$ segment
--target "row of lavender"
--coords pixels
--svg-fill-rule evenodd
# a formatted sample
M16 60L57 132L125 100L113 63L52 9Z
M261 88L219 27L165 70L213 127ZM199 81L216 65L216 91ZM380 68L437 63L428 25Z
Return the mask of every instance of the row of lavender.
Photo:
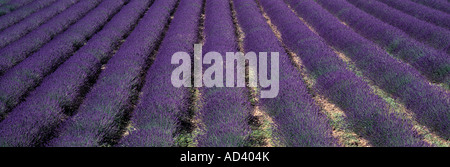
M177 88L172 85L170 80L172 71L177 67L171 64L171 58L174 53L179 52L186 52L192 54L194 49L193 46L198 40L199 22L204 0L181 0L175 13L174 17L157 53L154 61L148 70L145 79L145 83L142 89L142 95L136 108L131 117L131 125L136 129L120 141L119 146L157 146L161 147L174 146L176 141L179 126L185 119L189 119L188 108L189 110L190 89L183 87ZM186 82L192 81L189 76ZM185 59L182 61L189 61Z
M101 72L95 84L84 99L78 110L76 115L71 118L58 129L59 133L53 140L49 142L49 146L97 146L114 142L120 132L125 128L123 122L126 118L128 113L133 107L133 100L139 95L139 87L142 82L142 77L148 64L151 54L157 49L157 45L160 39L172 11L176 4L176 0L156 0L114 56L108 62L105 69ZM150 93L157 93L162 95L159 91L158 90ZM146 135L158 135L153 132ZM136 117L143 120L146 117ZM146 144L138 142L137 144ZM184 10L191 10L187 8Z
M35 12L39 11L39 10L48 6L55 2L57 0L37 0L21 8L14 11L7 15L1 16L0 19L0 30L2 30L24 19Z
M97 7L97 8L89 13L83 18L73 25L63 33L56 36L48 43L44 45L36 52L29 56L29 57L12 68L5 73L0 80L0 83L3 85L0 89L2 96L0 96L0 100L8 107L0 112L2 115L8 109L13 107L19 103L23 95L27 93L30 89L34 87L49 73L53 71L61 63L69 57L78 48L83 45L87 38L91 36L108 21L109 16L119 9L117 2L113 3L108 6L106 5ZM41 40L39 38L32 40Z
M333 50L329 48L321 37L314 33L304 24L295 15L282 0L261 0L261 4L280 32L284 43L298 55L310 73L312 77L316 80L318 92L322 93L340 107L346 113L348 120L357 133L361 134L364 138L369 140L371 145L376 146L422 146L426 145L421 139L421 137L414 132L412 124L389 113L388 105L379 97L371 92L370 87L360 78L350 71L346 69L346 64L337 57Z
M114 48L114 46L130 29L141 13L143 13L148 3L138 3L141 1L137 1L127 5L98 33L78 52L47 78L27 97L25 101L15 108L0 124L1 146L34 146L42 144L52 134L54 129L68 116L63 111L78 102L76 98L80 96L80 90L83 85L88 84L88 78L98 71L99 63L107 58ZM85 39L90 34L99 28L124 5L125 1L121 0L105 1L96 8L63 34L54 39L62 43L56 43L64 49L67 53L60 55L56 53L50 54L42 54L41 59L53 59L60 56L69 56L75 51L73 47L75 40ZM27 80L34 80L31 85L21 85L30 88L38 84L41 79L49 72L49 66L54 66L55 61L45 61L34 65L31 62L19 69L30 67L29 72L41 73L33 76L41 76L36 78L30 78ZM44 47L39 52L52 52L51 47ZM80 26L85 26L90 25L84 29L80 29Z
M12 11L16 10L16 9L21 7L33 1L34 0L11 0L13 1L6 2L2 5L0 7L0 16L10 13Z
M437 10L432 9L428 7L415 3L410 0L377 0L384 3L390 6L406 13L420 19L448 29L450 29L450 15L444 12ZM448 4L447 3L447 8L449 8Z
M450 79L450 60L447 54L441 51L438 51L414 40L402 31L388 24L383 22L372 16L362 11L344 0L318 0L317 2L332 13L341 20L343 21L354 30L366 38L375 42L385 50L408 63L420 71L424 75L434 81L441 82Z
M299 1L291 0L286 0L299 16L305 19L317 32L322 37L331 45L342 52L352 60L361 71L377 85L382 89L400 99L408 109L415 113L419 122L428 126L446 139L450 138L450 132L449 128L450 120L448 112L450 109L450 105L448 99L450 95L443 90L429 84L427 80L423 77L414 69L404 63L398 61L393 58L387 53L343 24L335 17L312 0Z
M376 0L346 0L362 10L370 14L387 23L400 29L412 37L419 41L438 49L450 54L450 31L444 28L436 26L432 24L402 12Z
M37 32L48 33L41 36L24 35L33 28L24 31L21 39L10 44L19 48L22 38L42 40L33 45L23 44L26 52L20 52L21 58L7 67L0 81L5 86L1 88L0 105L1 116L5 116L10 109L15 108L0 124L1 146L29 146L40 145L54 135L54 139L49 142L48 146L97 146L117 140L130 111L134 110L130 124L137 129L121 140L119 146L173 146L181 119L188 117L189 89L172 87L167 79L174 67L165 65L170 63L170 56L177 51L193 52L192 46L197 41L199 20L203 2L199 0L193 3L182 1L168 32L162 43L154 62L148 72L144 72L149 63L149 56L158 49L158 43L171 12L176 6L176 0L168 1L157 0L127 40L99 76L97 82L88 94L90 83L96 79L102 64L109 59L121 38L131 30L133 25L151 2L133 0L122 8L126 0L104 2L90 12L98 1L79 9L75 9L82 1L68 9L75 1L57 1L31 16L41 13L54 6L51 12L55 15L67 8L64 12L41 26L46 20L34 26ZM438 88L428 85L415 69L397 61L378 48L343 25L312 0L299 3L288 1L298 14L311 24L324 39L311 32L282 1L261 0L261 5L281 32L283 42L301 58L312 75L317 81L317 88L335 103L344 109L355 129L376 146L422 146L426 145L412 129L411 123L388 113L387 104L371 92L366 83L345 68L346 64L339 60L325 42L329 43L350 57L365 74L384 89L398 97L417 115L421 123L428 125L448 139L448 94ZM332 139L326 118L321 114L308 93L301 77L290 60L288 55L262 16L257 4L252 1L234 0L238 21L245 33L244 46L245 51L265 52L278 51L281 59L280 82L281 87L279 96L274 99L262 99L259 105L273 117L277 128L277 137L288 146L333 146L337 143ZM411 39L400 30L376 19L344 1L333 2L317 1L363 36L375 42L394 55L411 64L426 76L438 81L445 81L448 73L448 61L444 52L434 50ZM200 111L200 117L206 128L205 134L198 136L199 146L243 146L250 131L245 119L250 110L244 89L213 89L201 89L205 104ZM206 1L205 39L205 51L236 51L237 47L231 15L229 1ZM64 13L71 9L88 13L85 18L82 14L63 20ZM80 50L76 51L121 8L120 12ZM51 32L40 30L50 23L63 23ZM135 110L133 106L143 81L145 85ZM380 35L377 30L388 29L392 34ZM361 17L373 22L361 23L354 19ZM6 29L25 25L23 21ZM333 27L339 30L328 32L326 27ZM23 103L14 108L34 88ZM326 22L319 22L316 18L325 18ZM316 56L319 52L322 57L319 61ZM226 21L217 22L226 16ZM146 73L146 81L142 80Z
M3 30L0 34L0 39L3 39L0 43L0 49L15 41L19 39L31 31L35 30L37 28L48 21L48 20L52 18L69 7L77 2L77 0L62 0L64 1L59 1L46 8L31 15L18 23L11 26ZM50 21L55 22L54 19ZM5 16L10 16L9 14Z
M249 92L247 88L237 87L233 88L225 87L219 88L214 87L201 89L200 93L203 100L202 106L199 112L201 121L205 127L203 134L198 136L198 146L215 147L233 147L246 146L249 140L249 136L251 132L247 119L250 115L251 106L248 97ZM205 28L204 33L205 37L205 41L203 49L203 53L216 52L224 56L226 52L238 52L238 47L229 0L206 0L205 11ZM235 63L228 60L223 65L223 72L228 63ZM206 69L212 65L204 64L202 69ZM235 71L233 76L237 76ZM234 84L238 80L235 78Z
M315 105L314 101L308 92L300 74L293 64L282 46L262 15L255 1L239 0L233 0L239 25L241 26L244 34L245 34L244 45L245 52L265 52L269 53L274 52L279 52L279 83L280 87L278 96L274 98L261 98L259 104L261 109L269 114L273 120L276 128L274 130L274 137L282 142L286 146L334 146L338 144L331 135L331 128L325 115L319 111L319 107ZM275 77L269 72L268 78ZM268 61L268 67L274 62ZM272 55L268 56L269 60Z
M13 32L17 30L12 26L11 31L7 31L12 35L4 34L3 38L6 43L4 43L5 47L0 50L0 75L18 63L26 58L31 54L37 50L43 45L50 41L54 37L61 32L65 30L81 18L87 13L98 5L102 0L83 0L72 6L55 17L48 21L40 20L45 23L32 31L26 35L23 33L21 28L17 29L19 35L20 36L15 36ZM75 0L68 0L69 4L65 3L59 5L65 6L69 5ZM24 25L25 31L29 31L26 24ZM15 40L6 40L12 37ZM29 22L34 24L34 21ZM9 42L13 42L8 45ZM57 9L61 9L60 7ZM38 25L41 23L37 23Z
M0 6L2 6L10 4L11 3L15 3L13 1L15 0L3 0L1 1L0 2Z
M437 10L439 10L447 13L450 14L450 7L449 9L450 2L447 0L410 0L419 4L420 4L433 8Z

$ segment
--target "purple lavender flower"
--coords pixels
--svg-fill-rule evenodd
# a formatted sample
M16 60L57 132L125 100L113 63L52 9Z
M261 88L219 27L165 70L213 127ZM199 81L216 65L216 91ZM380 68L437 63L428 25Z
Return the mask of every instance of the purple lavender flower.
M6 3L0 6L0 16L7 14L33 1L34 0L15 0L13 1L8 2L10 3Z
M430 8L427 7L410 1L411 0L377 0L384 3L390 6L406 13L417 18L425 21L445 28L450 29L450 15L444 12Z
M96 83L88 94L87 94L76 115L68 120L60 129L60 135L52 141L52 146L98 146L115 139L116 135L123 129L122 119L132 107L131 101L138 93L136 88L141 83L140 76L144 71L145 67L150 55L155 49L166 24L170 16L170 13L176 4L176 0L156 0L142 19L114 56L108 62L104 71L100 74ZM185 26L182 30L187 30ZM137 119L143 119L142 116ZM185 9L190 11L190 8ZM158 84L153 87L158 87Z
M321 37L325 38L326 42L339 50L351 59L362 72L366 76L382 89L400 99L408 109L415 113L419 122L428 126L443 137L447 139L450 135L450 114L449 116L450 107L449 94L435 86L430 85L426 79L419 74L416 70L409 66L394 59L383 50L359 35L351 29L343 24L319 5L311 0L306 0L299 2L292 0L286 0L295 11L301 17L313 27Z
M338 105L345 112L350 123L357 133L360 133L363 137L367 139L375 146L393 146L426 145L417 134L413 130L413 125L390 114L386 103L379 97L372 93L370 87L360 78L350 71L346 69L346 64L341 61L327 45L321 37L315 34L304 24L295 15L282 0L261 0L262 5L274 24L280 32L284 43L298 55L302 58L302 61L317 82L317 89Z
M180 122L179 118L186 117L188 111L189 89L184 87L177 88L172 85L170 80L172 71L177 67L171 64L172 54L180 51L189 53L193 53L193 47L197 39L199 28L198 28L203 1L201 0L181 0L174 15L174 19L172 20L169 28L162 42L155 59L151 66L147 71L145 83L142 89L142 95L136 108L132 115L131 124L136 130L130 132L130 135L125 137L119 142L118 146L153 146L166 147L175 145L176 131Z
M412 37L418 40L439 50L441 50L450 55L450 31L447 29L433 25L424 21L404 13L396 9L392 8L385 4L374 0L346 0L359 8L383 21L400 29Z
M245 146L251 131L247 119L250 114L250 103L247 98L248 94L247 89L237 87L233 88L227 87L212 87L210 88L202 88L200 93L204 101L203 106L199 112L201 116L201 121L205 126L206 132L198 137L198 146L213 147L232 147ZM235 29L232 21L230 5L229 1L225 0L206 0L205 11L205 41L203 53L212 51L220 53L224 56L226 52L237 52L237 40L235 34ZM207 69L210 65L204 64L202 69ZM226 61L223 66L225 72Z
M8 27L24 19L28 16L40 10L49 6L55 2L57 0L37 0L30 3L28 4L19 9L14 11L7 15L1 16L0 17L0 30L3 30Z
M64 10L61 14L58 15L36 29L32 31L26 35L22 37L23 28L16 29L22 33L12 33L16 30L12 26L10 31L3 31L7 33L2 35L2 41L7 42L0 45L3 46L13 41L8 38L13 38L15 40L21 37L20 39L8 45L0 50L0 75L10 68L26 58L31 54L39 49L43 45L48 42L54 37L68 28L72 24L79 20L81 18L87 13L101 2L101 0L84 0L72 6L66 10L63 9L72 4L73 0L68 1L64 0L58 5L62 5L62 10L59 6L59 11ZM26 25L19 25L17 25L23 27L28 31ZM38 25L42 23L38 23Z
M450 3L448 1L444 0L410 0L419 4L420 4L436 9L448 13L446 14L450 14L450 7L449 9Z
M280 135L276 136L287 146L333 146L337 145L336 141L331 135L331 128L325 115L321 113L308 92L299 71L295 68L284 49L261 14L257 5L254 1L234 0L234 4L236 11L239 23L245 33L244 46L246 52L279 52L280 60L279 82L280 88L278 96L274 98L264 98L260 100L260 107L271 116L277 126L276 133Z
M114 44L118 42L131 28L132 24L137 21L139 15L138 11L143 13L147 3L138 3L134 2L126 6L99 32L78 52L51 75L45 79L41 85L31 92L27 99L15 108L0 124L0 146L31 146L42 145L54 131L53 131L67 116L65 111L76 105L83 86L90 76L91 78L99 68L100 61L104 60L114 48ZM100 27L123 6L124 1L120 0L106 1L102 3L95 9L55 40L60 48L66 45L70 47L74 39L84 39L81 36L90 34L89 31L93 33ZM20 93L26 93L29 88L36 86L49 71L52 67L48 66L55 66L55 61L48 61L45 63L40 63L41 66L31 66L30 72L34 72L34 76L41 76L39 79L24 75L22 78L31 77L26 80L29 85L22 85ZM45 60L70 55L70 53L61 55L57 54L49 54ZM86 27L80 31L80 27L88 24L93 27ZM2 86L2 90L8 90L7 88ZM78 37L80 38L62 38L65 37ZM18 68L18 69L27 68L28 66ZM138 14L129 14L134 12ZM38 58L43 58L46 56L42 56ZM55 51L63 51L58 49ZM0 107L5 108L10 106Z
M427 77L434 81L440 82L444 82L446 77L450 76L450 60L447 54L441 51L437 51L421 43L416 41L400 30L388 24L383 22L372 16L362 11L344 0L318 0L317 2L336 16L343 21L355 31L383 47L386 51L410 64Z

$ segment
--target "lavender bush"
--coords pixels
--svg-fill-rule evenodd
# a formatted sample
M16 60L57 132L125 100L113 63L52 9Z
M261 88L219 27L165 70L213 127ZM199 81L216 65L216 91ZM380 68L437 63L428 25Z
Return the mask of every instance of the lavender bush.
M261 14L257 5L254 1L238 0L234 0L234 7L236 11L238 20L241 27L245 34L244 45L246 52L279 52L280 57L279 82L281 86L277 97L273 98L267 98L260 99L260 107L271 116L277 128L276 133L284 145L297 147L300 146L335 146L336 142L331 135L331 128L328 123L326 116L319 112L319 108L315 105L314 101L308 93L299 71L296 69L281 45Z
M419 4L425 5L432 8L445 12L449 14L450 14L450 3L448 1L444 0L410 0Z
M33 1L34 0L13 0L15 1L10 1L10 2L5 4L1 6L0 7L0 16L7 14Z
M131 124L136 130L130 132L130 135L125 137L119 142L119 146L130 146L134 147L141 146L153 146L166 147L174 145L177 134L175 133L180 123L180 119L186 116L188 111L189 89L184 87L177 88L172 85L170 80L172 71L177 67L171 64L171 58L174 53L181 51L189 53L193 53L193 48L194 44L198 39L198 28L203 1L201 0L181 0L177 10L163 41L162 42L155 59L151 66L147 71L147 75L142 90L142 95L136 108L132 115Z
M62 119L67 116L63 114L68 108L77 106L83 86L87 86L89 78L95 75L96 71L100 70L101 62L109 57L115 46L124 35L129 32L137 21L139 17L145 10L149 4L149 1L140 1L134 0L122 8L101 31L94 35L90 41L78 51L59 68L45 79L40 86L30 93L29 97L15 109L1 125L6 126L2 130L2 135L7 129L11 125L5 122L14 123L21 122L21 128L16 130L10 128L8 131L13 131L16 135L8 139L14 138L20 141L20 145L32 145L31 139L35 142L42 142L32 138L45 138L48 133L52 132L55 127L61 123ZM26 137L18 135L26 131L31 133ZM23 115L23 114L31 116L24 119L16 115ZM58 106L51 109L43 107L49 104L52 106ZM12 143L2 143L2 146L8 145L12 145ZM48 132L38 129L42 128L50 132ZM5 136L1 136L3 140L6 140Z
M449 126L450 122L449 114L450 108L449 94L435 86L430 85L415 69L390 57L386 52L376 46L371 42L363 38L346 26L340 23L335 17L313 1L311 0L306 0L299 2L292 0L286 0L299 16L303 18L307 22L330 44L350 58L363 73L382 89L398 98L410 110L415 113L418 120L422 124L427 125L443 137L448 139L450 132Z
M384 3L390 6L406 13L417 18L434 24L448 29L450 28L450 15L444 12L437 10L412 2L409 0L377 0Z
M449 0L196 0L0 0L0 147L116 146L121 147L153 146L174 147L192 146L207 147L286 146L340 146L361 139L371 146L442 146L450 139L450 97L448 91L450 84L450 35ZM256 53L257 62L250 58L245 79L248 85L240 84L241 77L230 78L226 66L233 62L226 60L226 52ZM345 113L328 113L328 105L318 106L323 99L333 104ZM213 64L207 64L211 52L222 54L222 63L215 54ZM193 88L181 87L177 84L194 81ZM198 74L204 72L204 85L198 85ZM195 55L176 64L172 59L186 58L186 54ZM191 64L191 71L186 80L186 64ZM198 51L202 51L203 61L198 65ZM183 80L174 76L183 69ZM242 74L239 67L230 74ZM254 85L254 72L260 81ZM214 81L225 80L224 87ZM183 56L173 54L177 52L186 52ZM406 109L398 113L398 105ZM263 73L268 64L269 74ZM332 123L325 115L331 114ZM198 47L197 43L203 44L202 50ZM270 61L264 60L266 52ZM382 89L383 95L376 96ZM253 69L255 63L260 69Z
M260 0L262 5L274 24L280 32L284 43L291 49L301 58L303 63L316 81L318 92L324 93L327 97L344 110L350 123L357 133L360 133L364 138L369 140L371 145L376 146L422 146L427 145L421 140L421 136L414 131L411 123L390 114L388 106L382 99L371 92L371 88L360 78L346 68L346 64L337 57L333 51L329 48L321 37L315 34L304 24L295 15L282 0Z
M248 92L246 88L235 87L231 88L227 87L212 87L210 88L203 88L200 92L202 99L204 99L203 106L199 112L201 116L201 121L205 126L206 132L198 137L198 146L205 147L232 147L245 146L248 141L248 137L251 131L248 124L247 118L250 114L250 103L247 98ZM205 10L205 28L204 32L205 38L203 53L207 53L211 51L219 53L224 56L226 52L238 52L237 40L235 34L235 30L231 15L230 3L226 0L207 0ZM210 65L204 64L202 69L207 69ZM223 62L224 70L227 62ZM235 72L233 75L238 76Z
M448 54L450 54L450 31L447 29L433 25L424 21L404 13L396 9L392 8L385 4L374 0L346 0L359 8L383 21L400 29L412 37L431 46Z
M72 55L73 52L85 42L87 38L91 36L102 26L107 22L108 18L120 9L124 2L124 0L116 0L107 3L103 3L85 17L72 26L66 31L56 37L51 41L45 45L37 52L32 55L6 73L0 80L0 84L4 85L0 88L1 95L1 102L5 103L7 107L12 107L19 103L21 97L29 90L34 87L50 72L65 60ZM0 113L4 113L6 111L1 111Z
M57 0L38 0L26 5L19 9L14 11L7 15L1 16L0 17L0 30L2 30L24 19L35 12L47 7L55 2Z
M18 23L11 26L11 27L7 28L0 33L0 39L2 39L0 42L0 48L2 48L15 41L19 39L31 31L35 30L38 27L43 24L47 21L52 18L56 15L68 8L77 2L79 0L63 0L53 4L45 9L35 13ZM9 16L11 15L7 15L5 16Z
M371 40L381 46L388 52L413 66L424 75L436 82L444 82L446 78L450 76L450 60L447 54L443 52L435 50L421 43L416 41L400 30L383 22L372 16L360 10L344 0L317 0L317 2L344 22L354 30L366 38Z
M101 0L84 0L79 2L47 22L31 32L0 50L0 75L10 68L18 63L23 60L32 53L38 50L41 46L50 41L53 37L67 29L70 25L74 23L84 16L87 13L101 2ZM69 5L73 2L69 1L69 4L65 4ZM3 40L10 37L4 37ZM14 31L13 27L11 30ZM65 6L64 4L60 4Z
M142 13L145 8L145 3L135 3L125 6L103 29L93 37L92 41L87 44L61 67L51 75L34 91L30 93L29 97L12 111L5 120L0 123L0 146L35 146L47 140L49 136L58 125L67 117L63 112L67 107L71 107L75 104L78 97L80 88L85 82L89 75L93 75L95 69L88 67L95 66L99 66L100 61L106 57L113 50L114 46L127 31L131 29L131 24L137 20L139 14L133 14L136 16L133 20L130 16L134 15L131 13L140 11ZM95 21L99 21L98 17L103 17L95 11L103 12L107 19L109 14L113 14L119 8L123 5L124 1L117 0L115 1L106 1L99 6L97 11L95 10L87 15L88 17L82 19L79 23L81 25ZM95 24L103 24L99 22ZM76 27L78 23L73 26Z
M140 77L144 70L150 55L156 48L157 44L176 2L175 0L170 1L164 0L156 0L134 30L116 53L106 65L106 69L101 73L96 83L88 94L87 94L76 115L67 121L60 129L60 134L53 140L53 146L99 146L107 142L111 142L123 127L122 121L125 114L132 106L132 100L138 93L137 87L141 82Z

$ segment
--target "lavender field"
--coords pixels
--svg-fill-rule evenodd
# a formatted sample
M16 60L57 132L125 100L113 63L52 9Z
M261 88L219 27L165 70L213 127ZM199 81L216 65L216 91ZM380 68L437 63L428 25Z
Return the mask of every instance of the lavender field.
M444 0L0 0L0 147L450 147L450 1ZM228 52L279 52L279 89L276 98L261 98L262 86L250 87L249 76L252 71L247 61L244 87L174 87L171 82L171 74L177 67L171 58L176 52L187 52L193 57L195 44L202 44L202 53L217 52L224 56ZM202 64L205 73L215 63ZM225 70L228 62L220 65ZM239 83L236 78L230 82Z

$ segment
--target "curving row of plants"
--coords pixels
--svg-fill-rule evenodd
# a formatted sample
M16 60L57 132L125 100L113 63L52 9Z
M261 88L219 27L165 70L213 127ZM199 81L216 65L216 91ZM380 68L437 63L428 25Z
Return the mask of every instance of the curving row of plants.
M0 16L7 14L25 5L30 3L35 0L12 0L14 1L4 2L5 3L0 6Z
M448 113L450 110L449 94L438 87L429 84L427 80L422 76L413 68L404 63L397 61L376 45L359 35L343 24L336 18L312 0L297 1L293 0L286 0L295 11L301 17L313 27L321 37L327 41L327 43L339 50L352 60L361 71L366 76L382 89L398 98L410 110L416 114L418 122L428 126L447 140L450 135L450 130L448 125L450 124L450 116Z
M159 48L155 58L151 66L147 71L144 84L142 88L142 94L129 122L136 129L132 131L119 142L118 146L143 146L148 147L152 146L163 147L174 146L176 143L176 139L180 133L177 133L183 121L186 124L190 117L189 112L190 89L185 87L174 87L171 83L171 73L177 66L171 64L172 55L177 52L186 52L192 55L194 50L194 45L198 40L199 29L198 27L203 6L204 0L181 0L174 15L169 28L166 33Z
M399 58L414 67L424 75L434 81L439 82L445 82L450 76L450 60L447 54L441 51L438 51L414 40L405 33L397 28L385 23L357 8L344 0L317 0L318 3L332 13L341 20L343 21L354 30L366 38L369 39L380 46L385 50L394 56Z
M331 128L328 123L326 116L319 111L319 107L315 105L314 101L308 92L300 74L289 58L289 57L262 15L255 1L239 0L233 0L234 8L236 11L238 21L245 35L244 42L244 46L245 52L267 52L267 59L271 60L270 52L279 52L279 84L280 86L278 95L274 98L261 98L258 105L261 109L269 114L273 120L275 125L274 134L274 138L281 141L283 145L291 147L302 146L335 146L337 144L331 134ZM274 77L270 71L268 77ZM270 60L267 67L272 65Z
M450 55L450 30L440 27L434 25L425 21L415 18L415 17L402 12L376 0L346 0L362 10L370 14L387 23L400 29L415 39L435 48L443 51Z
M435 25L450 29L450 15L444 12L427 7L413 2L410 0L377 0L384 3L405 13L427 22L435 24Z
M299 56L311 75L316 81L316 89L340 107L345 113L349 122L354 130L366 139L374 146L425 146L426 144L422 141L422 137L415 132L412 124L390 113L388 105L379 97L372 92L370 87L360 78L354 73L347 69L347 65L329 48L323 39L319 36L311 31L288 7L282 0L260 0L261 4L271 19L272 22L280 32L283 42L290 49Z
M0 17L0 30L3 30L8 27L24 19L28 16L40 10L49 6L54 3L55 3L56 0L38 0L26 5L19 9L14 11L7 15L1 16Z
M0 42L0 49L18 40L34 30L48 21L71 6L75 4L79 0L62 0L42 10L31 15L20 22L9 27L3 30L0 34L0 39L2 39ZM5 16L10 16L9 14Z
M176 0L156 0L148 10L136 27L121 46L117 52L108 62L105 66L106 67L100 74L96 82L86 96L78 109L76 114L60 127L58 136L50 142L50 146L99 146L116 142L117 135L125 128L123 122L126 118L128 113L133 107L134 103L133 101L139 93L139 86L142 81L141 77L144 73L152 52L156 51L157 46L171 13L175 6Z
M114 0L108 5L104 3L89 13L82 19L73 25L63 33L56 36L53 40L46 44L36 52L10 70L0 79L0 83L3 85L0 91L2 93L1 100L8 108L10 108L16 105L20 102L21 97L38 84L45 76L56 68L76 51L80 47L86 42L87 38L91 37L96 32L105 24L107 23L108 19L120 9L124 2L124 0ZM2 110L1 113L6 112Z
M213 87L209 88L200 88L201 99L203 99L202 106L199 112L201 121L205 127L205 132L197 137L199 147L239 147L246 146L249 140L249 136L251 132L247 119L250 115L251 107L248 97L248 90L244 87ZM205 42L203 48L203 54L210 52L216 52L225 57L226 52L238 52L238 45L235 32L235 28L232 19L232 13L230 7L230 2L227 0L206 0L205 11L205 28L204 32L205 38ZM226 60L223 65L223 71L225 76L225 68L227 63L232 63ZM203 67L204 70L210 67L210 64L204 64ZM233 72L233 75L236 76L237 72ZM234 81L236 83L237 76Z
M14 37L14 40L3 40L9 42L13 42L8 45L8 43L4 43L5 47L0 50L0 75L2 74L12 67L26 58L52 39L54 37L60 33L64 31L98 5L102 0L83 0L72 6L66 10L51 19L44 24L35 29L27 34L20 33L16 34L19 36L14 36L14 33L10 36L6 34L4 35L8 38ZM73 2L70 0L68 1L62 0L69 3L62 3L61 6L70 6ZM11 31L15 31L15 29L11 27ZM22 29L18 29L17 31L22 31Z
M450 8L447 6L450 6L450 2L446 0L410 0L419 4L420 4L436 9L447 13L450 14Z
M29 94L25 100L12 110L0 124L0 146L35 146L41 144L48 139L54 128L59 125L66 116L63 111L67 105L73 104L76 99L77 94L74 83L68 84L67 81L73 81L80 77L85 77L80 73L74 73L69 70L78 69L87 72L81 66L81 62L86 61L90 59L84 59L80 62L75 60L80 60L79 56L89 56L79 52L71 59L55 72L44 80L42 84ZM0 82L6 86L2 87L2 94L14 99L15 104L20 102L20 97L34 87L50 72L52 72L52 66L56 66L62 57L69 57L77 49L74 45L74 43L84 42L85 38L91 35L104 25L108 19L116 13L126 3L122 0L116 0L112 1L105 1L66 31L47 45L57 45L64 49L55 51L64 51L68 53L55 52L49 47L44 47L37 53L14 68L11 74L6 74ZM95 41L104 42L100 44L109 44L102 41L115 38L107 38L123 23L123 15L128 15L130 12L121 12L122 17L117 18L108 23L105 30L108 34L96 35L94 39L81 50L91 54L90 61L97 59L98 54L105 54L112 51L113 47L106 48L106 50L91 50L93 45L99 46ZM116 43L126 31L116 35ZM75 78L66 78L68 75L74 75ZM8 79L10 77L23 79L22 80ZM128 23L121 26L127 28ZM15 90L17 92L4 92ZM80 27L86 28L80 31ZM10 85L17 81L16 85Z

